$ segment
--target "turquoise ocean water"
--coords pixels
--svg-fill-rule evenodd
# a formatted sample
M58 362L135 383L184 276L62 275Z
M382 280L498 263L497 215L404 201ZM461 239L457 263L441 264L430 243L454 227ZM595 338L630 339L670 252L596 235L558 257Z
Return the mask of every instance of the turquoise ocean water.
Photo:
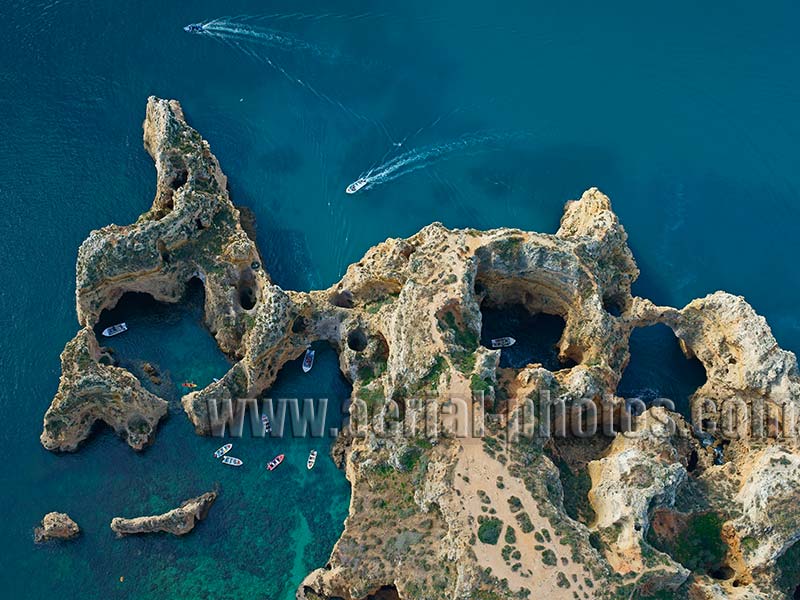
M150 205L154 191L154 169L141 144L141 123L148 94L180 99L190 123L209 140L228 177L234 201L254 209L264 261L279 285L304 290L330 285L373 244L389 236L407 236L431 221L482 228L504 226L555 232L564 201L595 185L611 196L643 273L634 290L658 302L678 306L719 288L743 295L768 319L780 344L800 351L800 277L796 271L800 184L798 161L800 82L797 2L662 3L530 2L288 2L115 2L6 0L0 4L0 298L0 442L5 453L0 473L2 496L0 587L5 598L243 598L288 599L306 571L324 564L348 510L349 486L327 456L328 441L244 439L236 444L244 469L224 469L208 457L218 440L197 438L177 404L182 380L206 384L229 364L202 327L195 298L176 308L121 306L136 328L113 344L124 364L158 363L172 408L152 447L138 455L107 431L99 431L76 455L53 455L39 445L42 416L58 386L59 352L77 329L74 308L74 264L78 246L92 228L131 222ZM109 519L161 511L215 486L223 492L208 519L184 539L161 536L114 540ZM626 381L631 391L652 390L685 394L694 380L668 335L641 333ZM419 147L437 147L478 132L495 140L475 143L445 160L351 197L342 189L372 165ZM320 349L312 377L303 377L296 362L287 366L270 394L276 397L326 396L339 403L349 392L332 350ZM283 38L222 40L182 32L184 24L227 15L265 16L244 22L284 32ZM31 528L50 509L69 512L85 533L75 543L35 548ZM268 477L261 466L280 450L288 462ZM321 450L317 468L308 474L303 463L311 446ZM270 18L300 11L315 18Z

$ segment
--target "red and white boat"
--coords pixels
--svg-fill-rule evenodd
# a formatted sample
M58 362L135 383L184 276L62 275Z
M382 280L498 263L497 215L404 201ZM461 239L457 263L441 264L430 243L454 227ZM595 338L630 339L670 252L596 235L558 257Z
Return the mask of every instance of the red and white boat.
M232 448L232 445L233 444L229 443L224 445L214 452L214 458L219 458L223 456L229 452Z
M272 471L283 462L285 456L284 454L280 454L267 464L266 468L270 471Z
M221 463L232 466L240 466L244 463L241 459L233 457L227 456L223 456Z

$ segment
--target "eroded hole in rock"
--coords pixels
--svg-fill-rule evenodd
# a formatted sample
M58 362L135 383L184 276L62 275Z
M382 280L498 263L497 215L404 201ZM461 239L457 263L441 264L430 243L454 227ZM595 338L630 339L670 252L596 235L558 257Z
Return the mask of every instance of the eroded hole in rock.
M256 284L255 276L252 270L248 268L243 270L240 274L240 278L237 287L239 295L239 301L242 308L248 310L254 308L257 303Z
M390 585L386 586L383 586L378 590L372 594L367 595L367 597L363 600L400 600L399 593L394 585Z
M157 250L159 253L163 262L168 263L170 262L170 255L168 251L165 242L160 239L157 242Z
M361 352L366 349L368 342L367 336L360 327L348 333L347 340L347 344L350 349L356 352Z
M709 571L709 576L717 580L727 580L731 579L735 576L735 572L732 568L727 565L721 565L721 566L714 568Z
M545 447L545 452L558 469L563 491L563 501L565 510L570 518L588 525L594 521L596 514L588 498L588 494L591 487L591 479L585 464L594 458L599 458L609 443L603 436L595 436L590 439L559 439L551 438L551 443Z
M301 315L297 317L294 321L292 325L292 333L301 333L307 330L308 322L306 318Z
M481 305L482 321L481 344L488 348L492 348L492 340L510 336L516 340L513 346L502 349L499 367L520 369L529 364L539 363L547 369L553 371L572 367L576 363L568 359L564 361L559 360L558 345L566 325L563 317L542 313L531 313L521 304L495 305L485 300Z
M178 171L172 181L171 186L173 190L177 190L188 182L188 171L185 169L181 169L183 170Z
M697 468L699 460L699 456L697 451L693 449L690 454L687 466L687 471L693 472Z
M695 358L689 359L683 354L678 340L670 328L661 324L633 330L630 339L630 361L625 369L616 393L625 399L637 398L649 405L655 400L664 398L670 400L675 404L676 410L686 417L690 416L689 397L706 382L706 372L701 362Z
M230 362L220 350L215 340L204 324L204 312L205 296L203 284L198 278L192 278L187 284L183 297L176 303L159 302L147 293L128 292L121 297L114 308L103 311L94 330L100 346L111 347L116 364L134 374L146 389L167 400L178 401L187 389L182 384L186 382L194 383L201 389L224 375L230 367ZM127 323L128 331L109 338L102 336L103 329L122 322Z
M352 292L348 290L342 290L333 294L330 299L331 304L338 307L342 308L351 309L355 306L354 299Z
M604 310L613 316L618 317L622 315L623 309L623 303L616 298L611 296L604 296L602 301Z

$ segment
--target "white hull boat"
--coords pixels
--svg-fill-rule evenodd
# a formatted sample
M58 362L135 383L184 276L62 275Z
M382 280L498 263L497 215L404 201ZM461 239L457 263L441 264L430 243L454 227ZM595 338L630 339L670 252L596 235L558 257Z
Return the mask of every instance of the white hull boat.
M303 372L307 373L312 369L314 362L315 355L315 351L309 347L306 351L303 362L302 366Z
M117 324L107 328L102 331L102 335L106 337L112 337L128 330L128 328L125 322Z
M492 339L491 344L492 348L504 348L512 346L516 343L515 339L511 337L502 337L500 338Z
M229 443L224 445L214 452L214 458L219 458L223 456L229 452L232 448L232 444Z
M368 180L362 177L354 182L347 186L346 191L347 194L354 194L364 188L368 184Z

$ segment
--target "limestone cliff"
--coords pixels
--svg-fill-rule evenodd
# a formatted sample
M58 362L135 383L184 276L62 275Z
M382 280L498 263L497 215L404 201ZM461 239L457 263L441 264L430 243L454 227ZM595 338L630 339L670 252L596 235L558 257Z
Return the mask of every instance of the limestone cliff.
M334 446L353 489L349 515L328 564L310 574L296 593L299 599L380 597L422 600L453 598L607 598L659 593L680 597L780 597L784 593L774 561L785 555L800 536L794 505L800 486L794 475L800 452L792 439L775 439L796 430L799 381L795 355L779 348L764 320L743 299L721 291L678 308L658 306L630 293L639 272L609 198L594 188L566 205L559 230L554 235L515 230L451 230L436 222L407 239L390 239L372 248L330 289L303 293L283 290L270 281L229 197L225 179L207 143L186 122L177 101L148 100L144 143L157 164L157 192L152 208L131 226L109 226L91 234L80 250L77 271L77 309L83 329L65 350L61 388L46 416L43 444L71 450L88 434L88 422L103 419L131 440L131 416L146 416L148 439L158 419L160 400L146 396L130 373L102 364L90 327L128 291L147 292L160 301L177 302L191 278L203 280L206 291L205 322L235 363L220 381L183 397L182 405L200 435L210 433L209 408L233 398L256 397L269 388L286 362L300 356L308 343L326 341L338 351L341 370L353 384L353 421ZM700 432L660 407L634 418L615 392L628 361L631 330L659 323L670 326L687 357L700 360L708 380L693 396L694 426L720 424ZM556 347L561 368L536 363L517 368L499 368L500 351L481 346L482 309L511 307L562 318L565 326ZM391 427L362 428L363 424L422 423L431 406L462 413L468 422L484 416L486 436L460 438L457 422L436 432L421 430L403 436ZM675 544L672 532L690 532L694 522L715 526L713 559L698 565ZM513 436L513 427L544 393L564 410L548 421L537 409L535 425L551 436ZM594 412L606 434L587 438L576 433ZM731 401L741 410L725 422ZM736 439L724 433L738 427L746 432ZM485 415L472 392L485 396Z
M97 420L106 423L134 449L140 450L151 441L158 422L167 413L167 402L148 392L129 371L110 365L111 358L102 352L91 328L84 328L67 345L61 355L62 371L58 392L44 416L44 429L41 435L41 442L48 450L73 451L90 433Z

